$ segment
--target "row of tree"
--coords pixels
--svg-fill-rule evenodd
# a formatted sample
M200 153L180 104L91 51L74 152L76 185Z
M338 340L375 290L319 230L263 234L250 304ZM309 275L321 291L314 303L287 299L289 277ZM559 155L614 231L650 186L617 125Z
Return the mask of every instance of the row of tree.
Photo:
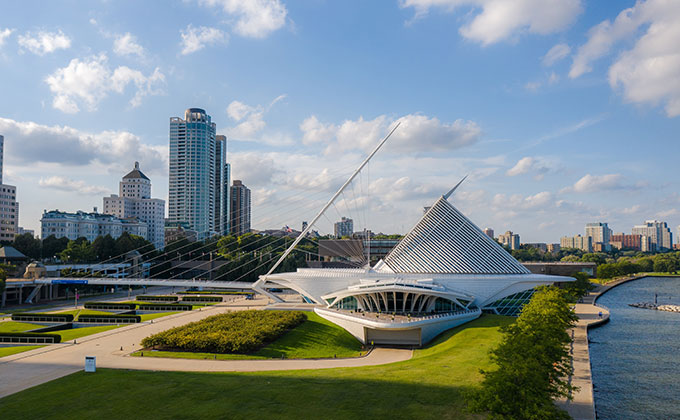
M598 266L597 271L597 277L601 279L609 279L614 277L638 273L656 272L661 273L674 273L680 270L680 252L671 252L669 253L659 254L652 256L647 256L635 258L627 257L620 257L617 261L604 263Z
M64 237L60 238L51 235L43 240L36 239L29 233L16 236L12 246L25 255L35 260L58 259L63 262L78 263L86 263L99 262L112 259L122 259L125 254L136 249L142 254L146 254L147 257L155 253L153 244L141 237L125 232L115 240L109 235L97 237L94 241L90 242L84 237L73 240Z
M497 367L494 371L482 371L484 377L480 390L472 396L471 407L476 411L488 411L491 419L570 419L569 415L554 405L554 399L568 396L576 389L566 380L572 373L571 357L568 346L571 340L568 330L574 326L577 318L570 306L571 296L565 291L552 286L540 288L533 296L530 302L525 305L516 321L503 329L504 334L500 345L490 353Z

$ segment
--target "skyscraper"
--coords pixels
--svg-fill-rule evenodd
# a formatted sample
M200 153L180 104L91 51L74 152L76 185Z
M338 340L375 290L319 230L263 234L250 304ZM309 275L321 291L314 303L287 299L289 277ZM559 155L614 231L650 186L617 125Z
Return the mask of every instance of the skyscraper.
M483 230L484 234L485 234L492 239L494 239L494 230L491 228L486 228Z
M241 235L250 231L251 227L251 191L243 184L241 180L234 180L231 189L231 218L230 222L231 228L231 233L237 235Z
M505 246L508 246L511 250L515 250L520 249L520 235L516 234L511 231L506 231L506 234L499 235L498 239L501 244Z
M229 204L228 195L223 192L228 184L229 168L226 162L226 137L216 135L216 126L204 109L190 108L185 111L184 119L177 117L170 118L169 200L168 219L170 223L186 223L189 228L196 231L200 240L215 234L224 234L228 225Z
M0 134L0 240L7 241L13 241L17 233L19 222L19 205L16 201L16 187L9 185L3 183L2 175L4 155L4 137Z
M350 236L350 238L353 233L353 219L342 217L341 221L334 223L334 236L337 238L341 238L345 236Z
M592 244L601 243L605 250L610 250L610 241L612 233L612 230L609 228L607 223L595 222L597 223L587 223L585 227L585 237L592 237Z
M161 199L151 198L151 180L140 170L139 163L135 162L133 170L123 177L119 185L119 195L113 194L109 197L104 197L103 202L104 214L113 215L121 219L135 218L147 224L147 234L145 238L154 244L156 249L163 249L165 244L164 224L165 212L165 201Z
M662 222L655 220L649 220L644 223L633 227L632 232L634 234L645 236L648 238L651 244L651 249L648 251L657 251L665 249L671 249L673 244L671 231L668 227L666 222Z

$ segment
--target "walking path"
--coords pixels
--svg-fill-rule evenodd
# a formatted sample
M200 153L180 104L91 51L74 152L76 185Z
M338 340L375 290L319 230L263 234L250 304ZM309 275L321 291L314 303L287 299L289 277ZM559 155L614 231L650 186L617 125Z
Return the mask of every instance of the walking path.
M573 394L573 401L562 400L557 403L570 414L575 420L596 420L596 414L594 402L591 366L589 357L588 334L588 328L597 326L606 323L609 319L610 313L607 308L596 304L597 299L612 288L627 282L649 276L645 274L622 277L607 284L598 286L582 299L583 303L575 304L575 313L580 318L575 328L571 331L573 339L572 345L573 365L574 371L570 380L572 384L581 388Z
M386 364L410 359L412 350L394 349L376 349L364 357L343 359L271 360L230 360L226 361L130 357L129 354L139 349L141 340L150 335L213 315L230 311L257 307L262 308L267 302L261 299L253 301L240 300L234 303L211 306L198 311L185 312L157 319L153 322L130 325L79 339L75 345L72 341L0 358L0 398L43 383L83 370L85 356L96 356L97 367L141 370L234 372L309 369L320 369L342 367L353 367Z

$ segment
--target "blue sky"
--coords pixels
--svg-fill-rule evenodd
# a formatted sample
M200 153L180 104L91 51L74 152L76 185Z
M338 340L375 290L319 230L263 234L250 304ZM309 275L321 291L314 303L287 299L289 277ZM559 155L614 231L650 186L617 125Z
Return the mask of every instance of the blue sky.
M403 232L416 222L423 209L467 173L470 177L452 199L479 226L519 232L525 242L558 242L561 235L581 233L586 222L605 221L617 232L630 232L631 226L648 219L666 220L676 233L680 219L680 195L674 173L679 155L680 91L680 2L662 0L605 2L526 0L406 0L384 1L187 0L163 3L122 1L13 2L5 6L0 21L0 131L5 137L5 182L18 186L21 226L38 230L43 209L76 210L102 206L102 196L117 192L118 182L137 159L153 183L153 196L167 198L168 119L191 107L205 108L228 138L233 175L253 190L255 229L297 226L314 213L365 154L399 120L402 125L354 187L318 226L324 232L343 214L354 218L357 230L366 225L376 231Z

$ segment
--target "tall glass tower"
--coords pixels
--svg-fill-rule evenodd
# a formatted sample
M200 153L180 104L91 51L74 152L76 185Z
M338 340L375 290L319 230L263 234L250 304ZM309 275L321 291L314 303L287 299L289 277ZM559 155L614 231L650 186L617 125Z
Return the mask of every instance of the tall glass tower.
M228 218L225 224L224 207L228 205L228 194L223 194L224 182L228 187L229 179L228 166L226 162L226 137L216 135L216 125L211 121L211 117L201 108L190 108L185 111L184 119L177 117L170 118L169 196L169 222L183 224L188 228L196 231L200 240L215 234L223 234L228 232Z

